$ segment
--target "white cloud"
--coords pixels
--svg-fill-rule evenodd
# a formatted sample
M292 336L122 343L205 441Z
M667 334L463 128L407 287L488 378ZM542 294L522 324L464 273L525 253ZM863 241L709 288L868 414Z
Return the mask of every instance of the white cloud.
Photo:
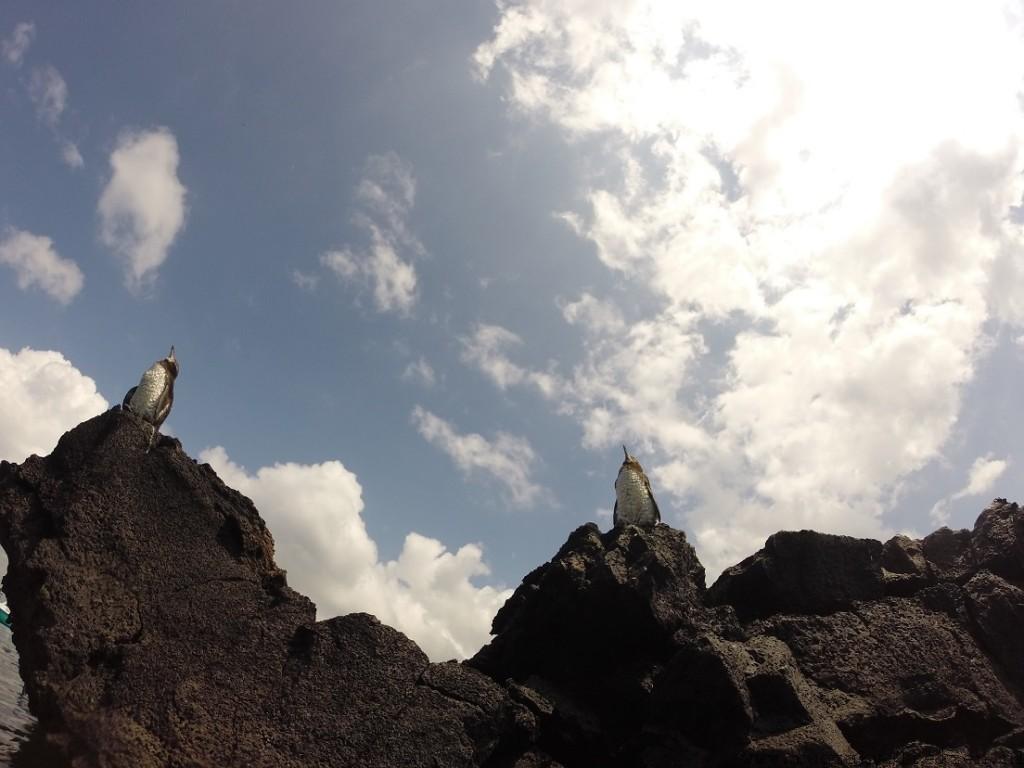
M16 270L18 287L24 290L36 285L59 303L68 304L82 289L84 281L83 274L74 261L59 256L50 238L15 229L7 228L0 243L0 264L5 264Z
M595 334L619 332L624 328L625 324L623 317L619 309L613 304L598 299L588 292L584 292L575 302L560 302L560 307L566 322L584 327L587 331Z
M372 155L368 157L364 175L357 187L356 196L367 208L381 219L385 227L394 234L396 239L402 241L409 241L414 249L418 247L413 236L408 232L405 219L415 203L416 191L416 183L411 167L394 152L390 152L384 155Z
M945 525L949 522L951 501L983 494L989 491L995 483L1003 474L1009 465L1009 459L992 459L990 454L986 454L975 459L969 471L966 485L951 495L939 500L932 508L930 514L932 522L936 525Z
M508 347L522 345L522 339L511 331L499 326L487 324L478 324L472 336L461 337L463 361L475 365L484 373L502 390L506 389L511 385L519 384L526 378L527 370L513 363L504 352Z
M499 432L491 442L477 433L461 434L448 422L417 405L412 412L412 420L418 431L429 443L443 450L466 476L481 474L503 486L511 503L522 506L532 504L544 490L531 479L532 466L538 461L536 455L526 438Z
M705 443L706 439L690 425L691 415L677 400L686 385L691 364L705 351L702 339L695 329L697 314L672 310L652 319L621 327L620 333L607 333L585 343L586 357L569 375L554 370L536 371L518 364L508 356L508 351L524 344L519 336L500 326L479 325L472 336L463 338L463 361L478 368L502 390L518 385L530 387L554 402L562 412L576 415L584 430L583 443L592 448L621 442L623 438L645 442L658 438L676 450L692 449Z
M990 454L977 458L972 465L969 474L968 485L953 495L956 499L987 493L1008 467L1009 463L1007 459L992 459Z
M295 268L291 273L291 277L292 281L296 286L305 291L314 291L318 284L320 278L316 275L305 273Z
M84 160L76 144L62 137L57 127L68 104L68 86L59 71L50 64L42 67L34 68L26 84L27 95L34 106L38 119L50 128L59 146L61 159L69 168L78 169L84 165Z
M425 358L421 357L414 361L410 362L403 371L402 378L406 380L416 381L429 388L433 387L437 382L437 376L432 366L427 362Z
M61 435L81 422L106 410L109 404L97 391L94 381L80 372L59 352L24 348L15 354L0 347L0 400L4 405L0 410L0 459L19 463L32 454L46 455L52 451Z
M711 573L747 555L777 528L812 527L858 535L887 536L884 518L904 478L939 456L959 414L961 393L986 345L985 325L991 318L1024 325L1024 231L1008 213L1024 193L1024 118L1017 95L1024 80L1024 44L1020 14L1004 2L975 7L869 3L837 12L806 1L767 6L639 0L575 3L528 0L504 7L493 37L478 48L474 63L479 78L501 73L512 107L554 123L569 139L596 138L577 145L601 175L583 181L584 208L560 214L642 306L658 307L628 326L588 294L562 308L567 322L582 325L583 360L570 371L544 371L565 385L548 388L555 407L576 417L589 447L639 440L655 453L651 475L671 496ZM509 357L523 340L493 334L463 356L503 388L531 383L532 371ZM951 40L962 55L948 55Z
M22 22L17 24L9 37L0 42L0 52L9 64L16 67L20 66L35 36L36 31L34 23L28 22Z
M472 336L459 337L462 348L461 360L478 368L502 390L514 385L528 384L547 396L552 396L561 383L556 377L549 373L529 370L513 362L507 355L507 349L522 345L522 339L510 330L497 325L481 323L477 325Z
M146 131L127 131L121 134L110 158L112 174L99 200L100 232L101 241L123 259L125 266L125 284L133 292L141 291L152 284L174 240L184 225L186 211L185 202L186 190L177 176L179 157L177 140L166 127Z
M340 278L347 279L356 276L360 271L360 265L357 255L352 253L349 249L326 251L320 257L320 261L322 265L332 270Z
M405 315L409 312L416 299L417 276L413 265L400 257L394 243L386 233L374 227L371 231L372 235L372 244L362 263L362 271L372 280L375 303L381 311L396 311Z
M488 640L491 619L512 591L472 584L472 579L490 573L477 544L466 544L453 553L437 540L410 532L397 559L381 562L376 545L367 532L361 514L364 507L359 480L337 460L311 465L287 463L262 468L253 474L233 463L220 446L201 451L200 460L209 463L223 480L252 499L267 522L276 543L275 561L288 571L289 584L316 601L319 619L364 610L404 632L419 644L432 659L464 658L472 654Z
M68 94L68 88L62 76L52 65L33 70L28 85L28 92L31 100L36 108L37 114L41 120L51 127L55 127L66 106Z
M929 517L932 524L939 527L947 525L950 519L950 497L945 497L934 504L929 513Z
M67 140L62 142L61 147L61 157L64 163L69 167L73 169L78 169L84 166L84 160L76 144Z
M364 175L355 191L360 207L353 217L354 223L369 236L369 246L364 249L345 248L322 253L320 263L334 272L340 280L367 284L372 289L375 305L379 311L409 315L417 299L417 274L411 259L425 254L425 249L408 227L406 219L415 202L416 183L409 165L394 153L373 155L368 158Z

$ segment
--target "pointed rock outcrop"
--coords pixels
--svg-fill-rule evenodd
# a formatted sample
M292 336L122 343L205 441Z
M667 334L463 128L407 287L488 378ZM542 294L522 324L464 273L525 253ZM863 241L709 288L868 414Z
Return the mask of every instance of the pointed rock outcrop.
M169 438L145 454L147 433L133 417L114 410L86 422L64 436L51 456L0 466L0 538L11 559L4 585L15 618L14 637L32 710L56 753L80 766L139 768L145 766L478 766L500 751L503 726L514 705L500 686L476 671L459 665L432 665L414 642L365 613L316 623L313 603L287 586L285 575L273 562L273 539L250 500L223 484L209 466L195 463Z

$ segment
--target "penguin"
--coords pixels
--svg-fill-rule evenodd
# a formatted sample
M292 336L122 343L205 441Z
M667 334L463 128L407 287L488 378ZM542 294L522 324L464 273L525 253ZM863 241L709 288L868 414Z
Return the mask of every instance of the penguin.
M652 493L649 480L637 459L629 454L623 444L624 459L615 482L616 500L613 512L613 527L621 527L630 524L645 528L652 528L661 521L660 511Z
M142 376L138 385L127 392L122 403L122 408L140 417L151 426L152 431L146 452L151 450L155 441L157 432L169 414L173 403L173 392L174 382L180 371L173 344L169 353L165 358L154 363Z

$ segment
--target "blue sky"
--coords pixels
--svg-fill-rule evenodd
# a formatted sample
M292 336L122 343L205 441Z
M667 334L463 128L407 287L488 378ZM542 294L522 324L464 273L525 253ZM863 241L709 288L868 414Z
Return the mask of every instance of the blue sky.
M623 441L648 468L666 521L685 530L712 574L755 550L774 529L805 527L875 537L969 524L992 496L1018 497L1019 378L1024 357L1022 26L1013 4L864 6L831 13L804 2L778 6L529 0L501 5L455 3L305 4L300 12L272 4L106 5L7 3L0 10L0 456L12 460L49 451L61 432L116 401L173 342L183 367L167 429L255 501L270 524L293 585L311 594L323 615L369 609L409 633L435 658L472 654L509 589L587 519L607 526Z

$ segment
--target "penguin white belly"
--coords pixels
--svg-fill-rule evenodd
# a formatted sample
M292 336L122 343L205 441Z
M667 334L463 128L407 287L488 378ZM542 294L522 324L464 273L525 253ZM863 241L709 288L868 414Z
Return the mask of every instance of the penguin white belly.
M657 521L654 502L641 475L631 469L623 469L619 474L615 484L617 502L616 513L617 518L621 523L645 526L654 526Z
M139 416L151 423L155 422L159 408L163 401L166 390L170 384L170 377L165 368L159 365L154 365L144 373L130 403L131 410Z

